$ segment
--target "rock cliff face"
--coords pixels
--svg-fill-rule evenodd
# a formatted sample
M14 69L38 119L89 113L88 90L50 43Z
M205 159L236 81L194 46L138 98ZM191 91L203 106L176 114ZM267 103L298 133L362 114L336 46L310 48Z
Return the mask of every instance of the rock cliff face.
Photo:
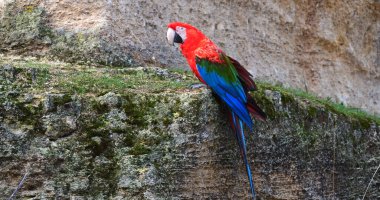
M226 122L224 108L217 104L208 89L188 90L187 86L195 81L189 73L150 68L125 69L117 68L98 68L51 62L43 63L30 60L11 59L0 61L0 193L1 199L9 197L23 175L27 173L27 178L17 195L20 199L217 199L249 199L249 185L234 137ZM253 95L269 116L268 122L256 122L253 133L247 134L249 159L252 167L258 196L262 199L354 199L361 198L379 162L380 128L379 119L348 112L337 105L314 98L296 95L291 91L265 84L259 84L259 90ZM379 185L380 175L376 174L367 194L368 200L380 197Z
M169 67L185 68L186 64L177 50L167 45L165 39L166 24L171 21L183 21L193 24L201 29L229 54L241 61L257 78L298 88L311 92L321 97L330 97L336 102L361 108L373 113L380 113L380 58L379 54L380 2L373 0L347 1L315 1L311 0L261 1L248 1L244 0L232 1L128 1L122 0L100 1L77 1L5 0L0 3L1 20L0 25L0 52L7 54L24 54L38 56L46 56L71 62L94 63L122 66L134 66L149 63Z
M328 99L317 98L301 91L259 82L259 90L253 94L269 117L267 122L256 122L253 133L247 134L249 158L259 199L361 199L380 161L380 119L357 110L346 108L342 103L362 108L373 113L380 113L379 22L380 7L378 1L218 1L127 1L119 0L97 1L80 1L4 0L0 5L0 199L9 197L23 175L28 175L16 197L24 199L250 199L249 186L234 136L226 123L225 108L217 104L207 88L192 90L187 87L196 81L191 74L182 70L187 66L177 49L166 44L165 38L166 24L171 21L186 21L201 29L227 52L247 66L256 78L313 92L319 97L332 97ZM365 196L369 199L380 198L380 172L373 179ZM19 57L33 56L39 59Z

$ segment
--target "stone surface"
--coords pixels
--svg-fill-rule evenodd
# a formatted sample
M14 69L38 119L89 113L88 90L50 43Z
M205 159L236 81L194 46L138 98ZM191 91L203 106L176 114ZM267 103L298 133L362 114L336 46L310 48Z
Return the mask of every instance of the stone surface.
M192 90L180 86L175 89L157 90L130 89L127 83L122 90L112 85L103 90L92 90L82 93L72 89L72 85L61 86L51 81L62 77L73 76L69 71L73 66L61 69L50 66L47 73L42 64L26 62L26 65L4 64L0 66L0 122L0 199L8 198L23 175L28 171L28 177L16 197L23 199L250 199L249 188L243 163L234 137L226 121L225 107L219 106L207 88ZM248 154L259 199L356 199L361 198L380 160L380 133L379 120L343 114L326 105L317 103L271 87L260 85L254 96L269 117L267 122L256 122L253 133L247 133ZM145 82L147 88L157 87L156 76L174 77L159 80L173 84L180 76L174 72L137 69L133 71L121 71L129 75L124 78L125 82L132 81L134 76L141 77L144 72L151 82ZM366 197L373 200L380 197L379 189L380 174L376 174ZM87 74L96 68L74 69L75 74ZM115 70L102 71L102 76L108 73L116 77L122 73ZM87 87L93 83L81 76L81 85ZM46 76L49 82L39 82ZM76 79L68 79L63 85ZM52 87L39 87L47 84ZM104 84L98 76L97 81Z
M302 89L316 94L321 97L330 97L337 102L364 109L372 113L380 114L380 58L379 53L380 3L374 0L346 1L315 1L309 0L297 1L293 0L279 1L248 1L244 0L234 1L132 1L121 0L101 1L77 1L5 0L0 2L0 42L0 52L7 54L22 54L38 56L45 56L70 62L91 63L100 63L119 66L132 66L150 64L179 68L188 68L177 48L170 47L165 40L166 24L172 21L183 21L193 24L203 31L229 54L237 59L259 79Z

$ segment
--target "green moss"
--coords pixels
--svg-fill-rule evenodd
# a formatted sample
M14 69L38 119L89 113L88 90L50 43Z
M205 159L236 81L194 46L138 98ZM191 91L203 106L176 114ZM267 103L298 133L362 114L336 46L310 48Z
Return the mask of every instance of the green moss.
M122 77L118 76L112 76L107 74L95 76L91 73L85 72L80 72L72 75L71 76L61 77L57 85L61 90L66 91L70 93L77 93L82 94L91 92L94 93L101 93L108 89L109 91L112 87L113 90L120 91L127 87L127 83L123 79Z
M111 140L109 132L106 127L106 121L103 116L85 116L80 120L84 120L81 123L84 125L83 130L83 134L79 136L80 142L85 145L85 149L91 151L93 158L99 156L103 156L109 159L113 159L115 156L113 150L114 149L112 140Z
M0 36L0 41L2 41L0 47L3 46L2 50L3 49L22 49L28 45L32 45L36 43L40 43L43 36L41 35L39 30L44 26L44 11L42 8L31 6L26 6L24 10L20 10L15 3L6 3L5 9L4 16L0 22L0 28L6 31L1 31Z
M35 127L35 130L37 130L40 125L40 124L39 120L42 115L42 105L36 107L30 104L23 102L19 102L15 103L15 107L16 106L18 111L21 111L15 117L17 118L13 119L26 125L31 125Z
M318 112L317 108L311 105L307 107L307 111L309 116L314 117L318 116L317 115L317 110Z
M84 125L83 130L86 134L84 135L88 138L95 137L95 136L104 137L108 136L108 132L106 131L105 127L107 123L104 116L102 115L100 116L89 116L85 118L81 118L82 122L85 126Z
M52 56L61 60L65 60L66 62L73 63L85 64L90 62L91 63L96 63L96 54L97 49L100 45L100 39L90 34L76 33L70 33L65 34L57 33L51 33L47 32L54 35L52 44L50 52L49 52Z
M108 105L102 104L100 104L96 99L92 99L89 101L89 105L92 111L93 110L97 112L95 113L102 114L106 113L109 109L107 106Z
M8 52L15 53L19 55L25 54L29 54L31 48L37 49L38 54L45 57L57 59L72 63L89 64L87 63L98 64L104 63L108 65L132 66L133 60L131 56L122 51L118 44L111 44L101 39L97 34L71 33L52 30L49 26L45 10L41 7L30 5L21 8L16 2L10 2L5 5L3 16L0 22L0 30L0 52ZM41 51L42 47L45 50Z
M123 141L126 146L131 147L136 143L136 134L130 132L123 135Z
M32 91L36 93L44 92L48 89L69 95L76 94L86 95L90 94L101 95L110 91L123 94L139 92L150 93L159 93L169 91L179 91L183 90L196 81L193 76L182 70L170 70L162 76L162 71L154 68L136 69L118 69L96 68L85 66L77 66L65 64L57 64L49 63L33 60L17 60L15 65L17 73L17 80L7 85L3 86L1 90L7 91L10 88L16 88L21 91L30 91L29 87L32 87ZM311 116L315 117L317 115L318 107L350 118L360 122L358 125L366 129L373 123L380 124L380 118L355 108L351 108L333 102L329 99L321 99L300 90L286 88L266 83L258 83L258 91L253 92L254 97L267 114L270 119L280 118L287 114L277 111L271 99L265 95L265 90L278 91L281 95L281 102L283 105L296 104L298 99L307 100L307 113ZM146 122L145 113L150 112L149 108L155 107L157 100L152 97L150 100L145 100L140 103L128 103L123 107L129 118L129 122L144 126ZM167 117L160 121L165 124L170 124L174 118L183 115L183 113L179 113L174 116ZM107 108L96 103L94 105L100 114L106 112ZM63 99L61 103L69 102L69 99ZM36 69L35 73L27 69L31 68ZM32 76L34 76L34 84L31 84ZM78 36L81 41L85 36ZM190 102L192 104L201 103L203 102ZM177 113L173 109L171 113Z
M48 63L41 62L28 60L24 63L20 63L18 66L18 67L25 68L31 68L44 69L48 69L52 67L52 65Z
M107 134L103 134L105 135L92 137L89 135L82 135L82 139L81 144L85 144L85 149L91 151L92 155L91 161L89 161L88 171L92 173L89 174L89 187L87 191L91 191L90 196L97 196L103 194L109 196L113 195L116 191L117 185L117 175L120 168L118 164L118 158L115 152L115 147L112 141Z
M369 128L372 123L380 125L380 117L375 115L371 115L366 112L361 110L357 108L347 107L341 104L334 103L330 101L326 103L326 104L331 111L340 114L342 114L352 119L355 119L359 121L363 128Z
M303 127L296 127L296 134L300 137L302 142L303 142L303 145L305 145L311 148L312 150L318 138L320 138L320 134L319 133L315 131L309 130L307 128Z
M259 88L259 90L252 93L252 95L257 103L263 110L267 115L268 118L271 119L275 119L278 114L275 110L274 105L274 103L265 95L264 90L263 88Z
M69 76L64 76L58 77L58 81L56 82L56 86L61 90L70 92L71 93L78 93L82 94L87 93L98 93L96 94L104 93L107 91L113 91L122 93L126 90L137 90L144 91L159 92L167 90L171 90L188 87L189 83L187 80L181 81L173 81L169 79L162 79L154 74L147 73L142 71L132 72L134 73L129 72L111 73L98 73L95 71L86 70L88 71L82 71L76 72Z
M323 99L317 97L312 94L303 91L298 89L285 88L280 86L272 85L268 83L263 82L259 82L257 87L262 88L260 91L267 89L268 90L277 91L281 93L284 100L283 102L286 103L294 102L294 97L306 100L316 105L319 105L324 107L328 110L337 114L346 116L353 119L357 119L362 122L363 128L368 128L370 123L374 123L380 125L380 117L378 116L372 115L357 108L353 108L347 107L341 104L333 102L329 98ZM309 114L313 114L313 110L308 110L312 113Z
M126 114L128 117L127 122L135 126L142 127L146 127L148 124L146 117L147 117L147 113L150 113L150 111L156 104L157 100L155 96L151 95L149 97L151 98L145 99L140 99L144 97L144 96L133 94L127 94L122 96L126 101L125 105L123 105L124 110Z
M137 143L127 152L131 155L135 155L136 156L140 155L149 154L151 151L151 149L150 149L143 144L139 143Z
M296 103L295 102L295 97L291 94L287 92L283 92L282 94L281 92L281 98L282 104L287 105Z
M352 125L354 129L369 129L371 126L372 121L367 118L353 118L352 121L353 119Z
M162 76L160 70L147 68L145 69L112 69L102 68L102 69L86 66L44 62L35 60L19 60L15 61L11 60L0 59L6 63L11 61L14 66L17 73L21 73L27 79L19 79L20 83L29 85L33 82L32 88L37 92L41 91L46 91L47 87L52 90L57 90L61 93L78 94L86 94L90 93L98 95L106 93L110 91L121 93L128 91L132 91L152 92L156 93L173 90L181 90L185 89L190 85L195 82L195 79L185 74L179 74L179 72L173 72L166 77ZM21 88L15 85L14 87Z
M72 101L72 96L67 94L63 94L61 97L57 97L53 99L53 104L56 105L63 105L67 103Z
M110 145L110 140L105 138L97 138L98 140L93 139L95 138L91 138L87 144L87 148L86 149L91 151L92 152L94 157L98 156L107 151L107 150L111 144Z
M47 84L51 77L51 76L48 70L46 69L41 69L43 70L38 70L37 72L35 84L32 86L39 89L43 89L46 88L46 84ZM33 76L32 74L31 76Z
M165 126L167 126L171 124L172 124L172 117L169 116L167 117L162 118L162 121Z
M189 73L191 71L180 68L172 68L168 70L170 71L168 72L183 74Z

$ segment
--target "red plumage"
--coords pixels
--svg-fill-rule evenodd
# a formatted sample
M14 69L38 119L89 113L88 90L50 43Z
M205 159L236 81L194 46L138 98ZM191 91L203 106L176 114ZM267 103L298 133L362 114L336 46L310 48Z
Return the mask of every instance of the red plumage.
M175 22L168 25L168 27L174 30L178 27L182 27L186 28L186 38L187 36L186 43L180 44L181 51L183 55L186 59L191 69L195 75L201 82L205 83L199 73L196 67L195 58L195 53L197 52L197 56L201 58L206 58L214 61L221 62L219 58L219 54L216 52L222 52L217 46L200 31L188 24L179 22Z
M181 50L183 55L186 59L191 69L195 75L201 82L205 83L205 82L200 75L197 69L195 59L196 56L200 58L205 58L213 62L219 63L223 62L220 58L220 54L224 52L200 31L194 27L188 24L180 22L173 22L168 25L168 27L176 31L178 27L182 27L186 28L186 42L180 45ZM239 62L232 58L228 57L238 73L238 77L245 91L247 97L247 107L252 116L258 119L263 121L266 119L266 115L258 106L252 97L248 93L249 91L253 91L257 89L256 85L252 78L252 76Z
M265 120L266 116L264 112L260 109L252 97L249 92L257 89L256 85L252 78L252 75L238 62L234 59L228 56L200 31L188 24L175 22L168 25L167 37L170 44L179 43L182 53L186 59L191 69L199 80L209 86L209 87L220 101L228 106L229 115L231 126L234 131L246 169L253 199L255 197L255 193L252 175L249 162L248 163L244 129L244 124L252 129L253 123L251 115L261 120Z

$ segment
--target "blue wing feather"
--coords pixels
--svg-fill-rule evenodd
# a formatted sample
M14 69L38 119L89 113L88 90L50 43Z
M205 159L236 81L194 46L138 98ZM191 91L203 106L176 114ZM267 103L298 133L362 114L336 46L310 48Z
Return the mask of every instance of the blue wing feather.
M212 71L208 70L206 66L203 66L197 63L197 67L198 71L202 78L211 89L229 106L234 113L238 115L249 128L252 129L253 123L249 113L246 106L247 98L244 91L242 85L236 77L236 82L229 82L222 76L217 73L217 71ZM222 67L224 66L219 66Z

